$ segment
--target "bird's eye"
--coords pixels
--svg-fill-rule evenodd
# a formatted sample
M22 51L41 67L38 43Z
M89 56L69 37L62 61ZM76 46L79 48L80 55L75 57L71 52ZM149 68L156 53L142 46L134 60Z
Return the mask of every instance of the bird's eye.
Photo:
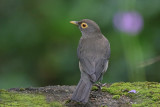
M87 28L88 27L87 23L82 23L81 26L83 28Z

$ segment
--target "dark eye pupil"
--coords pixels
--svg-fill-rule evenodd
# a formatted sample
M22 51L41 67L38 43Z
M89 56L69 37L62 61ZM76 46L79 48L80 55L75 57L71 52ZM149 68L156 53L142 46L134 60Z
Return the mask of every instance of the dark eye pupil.
M83 23L83 27L86 27L85 23L84 25Z

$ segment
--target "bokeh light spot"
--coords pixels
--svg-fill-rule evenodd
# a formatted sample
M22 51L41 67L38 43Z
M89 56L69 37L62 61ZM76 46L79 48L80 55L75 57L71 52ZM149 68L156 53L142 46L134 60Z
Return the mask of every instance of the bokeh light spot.
M133 35L137 34L142 30L143 26L143 19L141 15L137 12L120 12L116 14L115 15L113 19L113 23L116 29L117 29L122 32L124 32L130 34L135 34Z

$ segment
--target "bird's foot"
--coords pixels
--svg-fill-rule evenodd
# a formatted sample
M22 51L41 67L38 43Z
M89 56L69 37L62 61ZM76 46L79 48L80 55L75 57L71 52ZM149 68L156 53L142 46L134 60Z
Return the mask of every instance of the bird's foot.
M99 82L96 84L93 85L98 87L98 91L101 91L102 87L103 87L107 84L106 83L102 84L104 83Z

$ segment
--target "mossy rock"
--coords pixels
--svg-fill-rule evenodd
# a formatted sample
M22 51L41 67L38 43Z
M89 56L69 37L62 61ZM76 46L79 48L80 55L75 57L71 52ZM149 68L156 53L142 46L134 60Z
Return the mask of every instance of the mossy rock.
M100 92L98 87L94 86L93 85L92 90L90 95L90 99L88 103L87 107L100 106L106 106L110 107L115 106L119 106L120 103L122 107L123 106L142 107L160 107L160 83L154 82L132 82L134 83L126 82L118 82L111 85L109 83L108 85L101 88L101 92ZM30 88L16 88L8 90L0 89L0 107L10 107L14 106L27 107L33 106L34 107L56 107L71 106L80 105L82 104L75 103L70 100L72 94L76 87L74 86L46 86L48 87Z

